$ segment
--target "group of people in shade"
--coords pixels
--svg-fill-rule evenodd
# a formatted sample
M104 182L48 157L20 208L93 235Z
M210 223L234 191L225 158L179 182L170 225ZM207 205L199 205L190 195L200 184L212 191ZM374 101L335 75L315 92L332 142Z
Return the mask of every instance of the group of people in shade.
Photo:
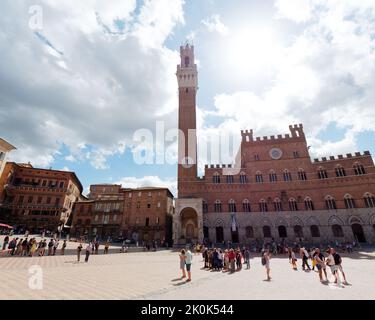
M29 239L28 237L22 238L15 237L11 239L9 236L6 236L3 241L2 247L2 255L19 256L27 256L31 257L36 256L43 256L45 255L52 256L56 255L58 250L60 250L60 254L64 255L67 244L66 240L61 241L55 238L56 239L51 238L49 241L42 238L39 242L33 237Z
M287 251L289 255L289 262L294 270L298 271L297 258L297 253L301 262L302 270L307 271L315 271L315 267L319 275L319 278L322 283L329 283L326 267L329 267L334 278L334 283L340 286L343 284L348 285L342 265L342 259L335 249L331 247L327 248L326 252L327 256L324 255L319 248L315 248L308 250L304 247L299 248L288 248ZM242 270L245 264L246 269L250 269L251 251L249 247L224 249L218 248L207 248L196 244L195 249L196 254L202 253L204 265L203 269L207 270L218 271L233 273ZM179 255L180 261L180 267L182 274L182 279L186 278L186 270L188 274L187 281L191 281L191 267L193 255L189 249L182 249ZM261 252L261 263L264 267L266 272L266 280L271 282L271 260L273 252L272 248L264 248ZM311 268L309 262L309 261L311 261ZM342 275L343 281L341 280Z

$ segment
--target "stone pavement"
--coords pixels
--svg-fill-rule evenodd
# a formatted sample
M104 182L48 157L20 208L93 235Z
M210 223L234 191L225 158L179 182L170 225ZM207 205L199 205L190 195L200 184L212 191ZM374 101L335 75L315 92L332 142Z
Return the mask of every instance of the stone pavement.
M277 257L271 260L271 282L265 282L265 271L258 256L252 259L252 268L230 275L224 273L201 270L203 263L200 255L195 255L193 262L193 281L188 284L177 279L180 275L178 253L170 251L132 253L118 253L117 249L108 255L91 255L88 263L83 262L84 254L78 264L75 254L39 257L0 257L1 282L0 299L181 299L185 300L194 299L321 299L375 299L375 252L363 252L343 257L343 266L351 285L342 289L332 285L321 285L316 272L292 271L287 258ZM43 290L33 290L29 288L29 280L31 276L28 269L34 265L39 265L43 272ZM71 249L76 249L77 243L69 243Z

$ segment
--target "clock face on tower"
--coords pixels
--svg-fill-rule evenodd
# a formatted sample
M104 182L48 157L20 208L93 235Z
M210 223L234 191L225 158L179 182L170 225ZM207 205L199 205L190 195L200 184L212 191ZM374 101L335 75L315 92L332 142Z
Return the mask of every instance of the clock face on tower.
M283 153L282 154L282 150L278 148L272 148L269 152L270 157L275 160L277 160L281 158Z

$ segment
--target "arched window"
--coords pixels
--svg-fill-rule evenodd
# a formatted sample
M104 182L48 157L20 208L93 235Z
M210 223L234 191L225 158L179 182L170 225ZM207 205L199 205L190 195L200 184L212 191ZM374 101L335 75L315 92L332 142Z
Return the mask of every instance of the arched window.
M336 176L338 177L342 177L346 176L346 172L344 168L340 165L337 165L335 169Z
M274 170L271 170L269 174L269 181L272 182L276 182L277 180L277 176Z
M251 212L251 210L250 203L248 199L245 199L243 202L243 211L246 212Z
M356 208L356 206L355 201L351 195L347 194L346 194L344 198L345 205L346 209L352 209Z
M220 200L216 200L214 206L214 210L217 214L218 213L222 212L222 205Z
M326 206L327 210L336 210L337 208L335 199L331 196L327 196L325 199Z
M234 179L233 175L227 175L226 178L227 183L230 184L234 183Z
M281 238L287 238L287 231L285 226L282 225L278 227L278 231L280 239Z
M208 205L206 201L204 200L203 199L202 207L203 213L208 213Z
M310 197L306 197L304 201L305 206L305 210L309 211L310 210L314 210L314 205L312 199Z
M272 237L271 233L271 229L270 226L263 226L263 232L264 238L270 238Z
M240 183L247 183L247 177L245 173L243 172L241 172L240 175Z
M185 56L185 67L189 67L190 61L189 57L187 56Z
M354 171L355 175L364 175L366 173L365 170L364 166L358 163L355 163L353 166Z
M364 198L365 207L368 208L374 208L375 206L375 198L372 194L368 193L366 193L363 198Z
M216 184L220 183L220 177L219 173L215 172L213 175L213 183L217 183Z
M276 212L280 212L283 211L282 204L279 198L275 198L274 201L274 208Z
M260 211L263 212L267 212L268 210L267 204L265 200L263 199L261 199L259 203Z
M247 226L246 229L246 237L249 238L254 238L254 231L252 226Z
M321 166L318 170L318 178L321 179L327 179L328 177L327 171L322 167Z
M300 225L296 225L295 227L294 225L294 232L296 237L298 238L302 238L303 236L303 230L301 226Z
M292 199L289 199L289 207L290 211L298 211L298 206L297 202L294 198L290 198Z
M318 226L317 225L313 225L311 226L310 227L311 235L313 238L317 238L320 237L320 231Z
M203 229L204 237L205 239L209 239L209 228L206 226L204 226Z
M305 170L303 169L299 169L298 174L298 179L302 181L306 181L307 180L307 176Z
M292 177L290 172L288 171L290 170L285 169L283 173L284 182L285 181L287 182L292 181Z
M229 210L229 212L236 212L236 205L234 200L232 199L231 199L228 204Z
M332 228L333 236L337 238L341 238L344 237L343 231L341 226L336 224L337 225L332 225Z
M257 183L261 183L263 182L263 178L262 173L258 171L255 176L255 179Z

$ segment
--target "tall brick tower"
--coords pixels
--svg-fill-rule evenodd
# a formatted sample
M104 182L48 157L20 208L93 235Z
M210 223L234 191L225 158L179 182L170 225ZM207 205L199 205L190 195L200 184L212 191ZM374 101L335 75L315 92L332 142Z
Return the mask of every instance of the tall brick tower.
M196 96L198 88L198 75L197 68L194 57L194 46L188 44L180 47L181 64L177 66L177 74L179 89L179 126L178 167L178 183L179 197L184 197L188 196L184 190L184 186L197 179L197 147L196 124Z

